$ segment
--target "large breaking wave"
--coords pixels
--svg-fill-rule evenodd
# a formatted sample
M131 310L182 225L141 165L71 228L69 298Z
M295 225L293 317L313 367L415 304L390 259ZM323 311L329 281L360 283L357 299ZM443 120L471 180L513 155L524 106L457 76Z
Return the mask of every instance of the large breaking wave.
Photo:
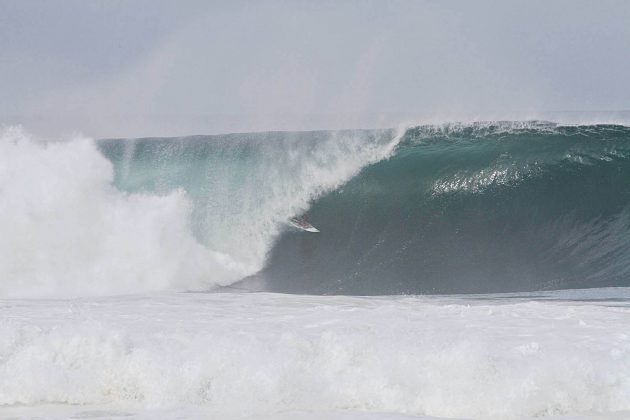
M564 126L541 121L418 126L399 133L394 130L353 130L332 132L270 133L165 138L37 143L21 130L9 129L2 133L0 165L0 277L1 297L101 295L169 290L206 290L225 285L253 290L331 294L470 293L630 285L630 127L608 125ZM287 219L306 210L321 234L308 234L290 229Z

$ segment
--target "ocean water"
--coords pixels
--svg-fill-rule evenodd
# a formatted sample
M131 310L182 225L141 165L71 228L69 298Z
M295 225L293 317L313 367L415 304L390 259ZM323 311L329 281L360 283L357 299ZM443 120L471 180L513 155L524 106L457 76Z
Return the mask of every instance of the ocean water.
M259 133L167 138L39 141L17 126L2 129L0 138L0 416L18 418L404 419L408 418L473 419L630 419L630 128L622 125L565 125L537 120L415 126L402 129ZM305 212L322 233L310 234L291 228L287 219Z

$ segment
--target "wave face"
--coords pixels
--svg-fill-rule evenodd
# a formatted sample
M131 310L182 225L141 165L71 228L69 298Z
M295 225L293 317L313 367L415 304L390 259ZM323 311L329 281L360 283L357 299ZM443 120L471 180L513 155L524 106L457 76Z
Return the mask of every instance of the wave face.
M311 222L323 232L317 236L288 230L277 242L265 268L248 286L283 292L337 294L477 293L630 285L630 128L619 126L578 126L566 127L544 122L418 126L407 131L392 157L368 167L342 187L316 201L310 212Z
M80 139L49 143L36 142L20 129L4 129L0 145L0 263L0 297L56 297L212 289L221 286L294 293L341 294L474 293L630 285L630 128L619 126L562 126L544 122L498 123L415 127L399 133L394 130L352 130L333 132L268 133L170 138L92 140ZM286 220L307 210L320 235L291 229Z

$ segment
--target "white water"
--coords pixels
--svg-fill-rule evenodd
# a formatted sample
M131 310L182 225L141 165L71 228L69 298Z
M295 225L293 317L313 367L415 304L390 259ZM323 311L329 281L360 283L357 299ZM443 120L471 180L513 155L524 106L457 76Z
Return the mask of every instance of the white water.
M0 272L0 297L62 297L170 290L198 289L236 280L246 273L246 268L226 255L209 250L196 243L187 226L191 206L183 191L174 191L164 196L123 194L111 186L113 172L110 162L99 153L91 140L81 139L60 143L40 144L33 141L19 129L9 129L2 133L0 144Z
M144 418L183 417L194 418L403 418L402 415L484 419L603 415L595 418L630 418L630 289L611 289L551 294L536 300L528 294L515 299L500 296L444 297L378 297L370 298L218 293L159 294L150 296L97 298L74 300L0 300L0 405L0 415L41 414L52 403L51 419L102 413L103 417L113 417L116 413Z
M353 136L335 136L313 148L301 151L283 150L284 163L270 154L267 164L248 178L238 198L233 190L217 190L208 195L215 201L207 203L207 216L210 244L201 245L191 233L190 220L192 205L187 191L177 189L158 194L128 194L113 188L113 166L97 149L93 141L81 138L55 143L36 142L19 128L0 130L0 272L0 297L52 297L97 296L175 290L208 290L214 286L230 284L262 268L267 252L289 216L307 208L310 200L350 178L365 165L389 156L400 136L384 144L372 144ZM263 200L252 202L250 194L258 190L265 192ZM212 213L216 206L228 211ZM293 177L284 176L287 167Z

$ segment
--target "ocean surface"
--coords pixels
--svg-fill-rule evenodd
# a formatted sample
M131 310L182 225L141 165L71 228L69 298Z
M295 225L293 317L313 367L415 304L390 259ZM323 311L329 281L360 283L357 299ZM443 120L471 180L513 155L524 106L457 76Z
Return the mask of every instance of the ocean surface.
M566 125L545 121L501 121L410 126L398 129L252 133L174 138L38 140L19 127L4 127L0 138L0 418L410 419L626 419L630 418L630 126L608 124ZM305 213L321 233L306 233L291 226L287 220Z

